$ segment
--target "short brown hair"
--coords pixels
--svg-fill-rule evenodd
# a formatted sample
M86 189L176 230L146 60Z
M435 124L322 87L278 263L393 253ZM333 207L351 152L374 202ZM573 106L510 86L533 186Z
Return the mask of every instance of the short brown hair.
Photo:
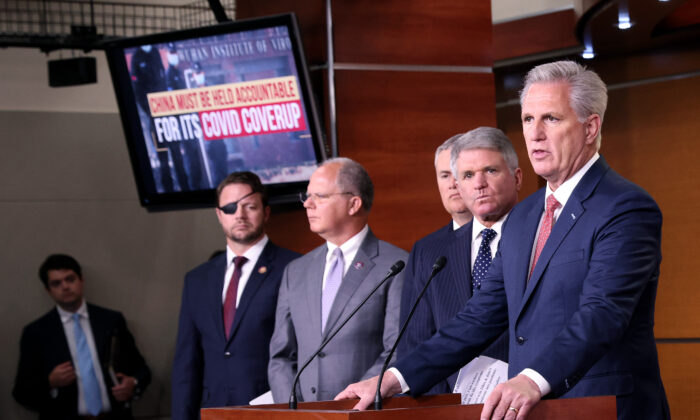
M268 198L266 190L260 179L255 173L248 171L242 171L240 172L234 172L228 175L225 179L221 181L216 190L217 196L217 206L219 203L220 195L225 187L232 184L244 184L250 186L253 192L261 194L263 206L268 207Z

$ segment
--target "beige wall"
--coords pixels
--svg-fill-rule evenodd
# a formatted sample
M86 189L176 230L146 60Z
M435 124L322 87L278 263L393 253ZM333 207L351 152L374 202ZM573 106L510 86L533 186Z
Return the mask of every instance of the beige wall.
M3 419L31 419L37 416L18 405L11 397L22 327L53 307L37 276L38 266L48 253L65 252L74 256L83 264L88 299L94 303L123 311L136 342L153 370L153 382L142 400L134 405L138 416L169 415L170 388L169 384L182 282L185 272L206 259L214 249L225 247L213 210L148 213L140 206L108 72L105 66L100 65L97 85L53 89L48 87L45 57L37 51L26 49L0 50L0 72L3 76L0 99L0 227L3 243L0 255L5 291L0 294L0 334L5 340L0 366L0 412ZM98 57L103 64L102 52Z

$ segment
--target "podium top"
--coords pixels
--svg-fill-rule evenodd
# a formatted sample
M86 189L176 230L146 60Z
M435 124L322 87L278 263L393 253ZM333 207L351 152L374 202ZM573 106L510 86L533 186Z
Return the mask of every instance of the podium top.
M289 410L287 404L274 404L270 405L201 409L202 420L320 420L398 420L449 419L478 420L482 409L483 405L460 405L461 399L459 394L443 394L416 398L406 397L386 398L383 410L354 411L352 408L358 400L327 401L299 403L299 410ZM617 420L615 396L605 396L551 400L544 400L539 403L528 417L529 420L557 420L564 418L571 420Z

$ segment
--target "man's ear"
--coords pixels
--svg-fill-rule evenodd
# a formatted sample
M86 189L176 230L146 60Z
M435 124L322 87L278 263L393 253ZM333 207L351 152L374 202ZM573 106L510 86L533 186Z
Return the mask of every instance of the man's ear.
M599 114L593 114L586 118L585 128L586 142L588 144L595 143L599 132L601 128L601 120Z
M348 213L352 216L356 215L360 210L362 207L362 199L358 196L352 196L350 200L349 201L349 206Z

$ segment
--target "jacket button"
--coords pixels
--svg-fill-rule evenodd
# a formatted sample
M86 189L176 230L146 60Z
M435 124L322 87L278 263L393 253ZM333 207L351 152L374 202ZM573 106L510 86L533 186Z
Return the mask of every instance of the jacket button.
M518 336L516 339L517 344L521 345L524 344L525 340L525 338L521 336Z
M319 352L318 355L319 358L323 358L327 355L323 352Z
M312 394L315 394L316 393L316 389L317 388L313 387L311 389Z
M231 357L231 353L228 351L227 350L224 354L224 357L227 358Z

